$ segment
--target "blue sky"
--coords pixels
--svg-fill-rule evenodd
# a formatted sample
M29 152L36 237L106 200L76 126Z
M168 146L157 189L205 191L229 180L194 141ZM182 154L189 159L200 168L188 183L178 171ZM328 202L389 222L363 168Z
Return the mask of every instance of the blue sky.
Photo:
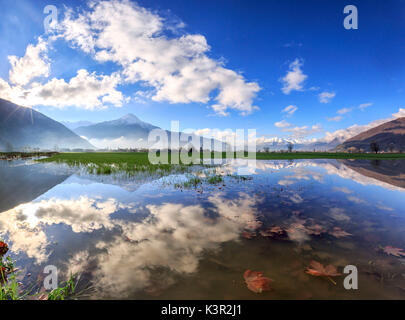
M151 37L163 36L168 40L193 35L203 36L209 48L202 55L233 73L210 91L205 102L192 101L200 99L180 97L168 89L157 102L152 98L162 83L153 75L138 81L114 83L106 92L122 92L121 107L107 102L88 110L82 106L65 105L58 99L59 107L52 106L49 98L47 106L42 106L40 98L25 102L58 121L73 121L86 120L96 122L114 119L131 112L143 120L168 129L172 120L179 120L181 128L217 128L221 129L256 128L259 135L285 137L293 135L300 138L322 138L326 133L356 125L366 125L376 120L387 119L404 107L405 83L404 61L405 51L405 1L320 1L282 1L192 0L151 1L136 1L136 10L150 13L161 20L164 31ZM0 14L0 78L9 84L34 92L32 82L44 85L53 79L69 82L81 68L100 77L122 72L130 68L110 52L111 59L101 61L73 40L69 40L66 31L44 34L44 8L50 2L20 0L15 2L0 0L2 10ZM9 73L11 68L8 56L16 56L17 60L24 57L28 45L38 46L38 36L46 43L46 62L49 67L48 72L39 71L40 76L30 78L28 84L18 79L12 84ZM239 89L247 89L241 103L250 111L241 116L241 107L230 107L234 101L224 102L226 117L212 107L225 84L235 80L240 74L243 83L231 87L227 93L228 97L238 95ZM93 10L83 1L53 1L58 9L58 21L62 21L69 7L74 11L72 20ZM344 15L343 8L348 4L357 5L358 17L358 30L346 30L343 26ZM283 93L284 84L281 79L294 69L306 79L298 84L301 89ZM187 79L187 87L192 98L207 74ZM173 64L164 51L154 58L158 63ZM114 37L120 39L126 32L131 33L137 25L132 25L120 30ZM322 104L319 95L325 92L335 96ZM296 111L290 115L282 110L289 106ZM8 91L0 91L0 96L7 98ZM248 88L249 84L256 84L257 90ZM189 99L186 103L175 103L180 99ZM48 40L57 34L62 35L56 40ZM112 1L131 6L130 2ZM155 86L151 85L154 80L160 83ZM219 75L215 66L214 77ZM166 73L164 83L168 86ZM143 95L134 95L141 90Z

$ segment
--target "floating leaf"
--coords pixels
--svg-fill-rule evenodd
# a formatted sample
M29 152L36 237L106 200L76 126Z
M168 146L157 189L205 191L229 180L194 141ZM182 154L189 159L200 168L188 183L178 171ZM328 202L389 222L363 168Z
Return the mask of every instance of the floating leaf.
M282 236L286 235L286 231L282 228L279 226L274 226L270 228L269 229L260 231L260 234L264 237L271 237Z
M256 235L256 233L254 232L249 232L243 231L245 232L241 232L243 233L241 234L243 238L247 239L251 239L255 237Z
M311 275L314 276L322 277L326 277L332 282L336 285L336 282L335 282L330 278L333 277L341 276L341 274L337 272L337 268L333 265L329 265L325 267L320 263L316 261L311 261L310 266L311 267L307 267L306 272L306 273Z
M337 238L341 238L344 237L353 235L349 233L338 227L334 227L332 231L329 232L329 234Z
M316 235L318 236L324 233L326 233L326 229L322 226L318 224L313 225L308 227L306 227L306 230L307 234L312 235Z
M270 284L273 280L269 278L265 277L263 277L263 272L252 271L250 270L246 270L243 276L247 285L248 289L256 293L262 293L263 291L267 291L271 290Z
M8 252L8 247L7 243L6 243L2 241L0 241L0 257L4 255Z
M389 255L392 255L398 257L405 256L405 252L402 251L404 250L400 248L396 248L391 246L387 246L383 248L383 251Z

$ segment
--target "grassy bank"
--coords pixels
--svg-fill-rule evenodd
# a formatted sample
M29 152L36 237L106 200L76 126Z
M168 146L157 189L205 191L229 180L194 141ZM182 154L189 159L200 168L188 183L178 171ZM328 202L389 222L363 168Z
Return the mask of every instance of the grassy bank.
M13 160L22 159L33 158L46 157L50 157L56 154L56 152L10 152L4 153L6 152L0 152L0 160Z
M172 171L183 173L188 171L189 165L179 164L180 165L162 164L151 164L148 158L148 153L144 152L136 153L126 153L113 152L109 153L58 153L48 158L37 160L40 162L48 162L63 163L72 166L81 166L86 168L89 173L100 174L110 174L116 172L125 172L129 174L137 172L160 172L162 175L168 172L174 172Z
M89 173L98 174L110 174L116 172L126 172L130 174L142 172L152 173L159 173L163 175L174 172L183 173L190 171L190 165L184 164L175 165L162 163L156 164L151 164L148 158L148 152L131 153L121 152L111 152L103 153L64 153L50 154L48 158L37 160L41 162L48 162L63 163L72 166L83 166ZM280 160L303 159L367 159L371 160L380 159L405 159L405 154L391 153L372 154L370 153L338 153L316 152L294 152L290 153L256 153L255 155L257 160ZM226 158L226 153L211 153L211 158ZM167 155L170 163L170 154Z

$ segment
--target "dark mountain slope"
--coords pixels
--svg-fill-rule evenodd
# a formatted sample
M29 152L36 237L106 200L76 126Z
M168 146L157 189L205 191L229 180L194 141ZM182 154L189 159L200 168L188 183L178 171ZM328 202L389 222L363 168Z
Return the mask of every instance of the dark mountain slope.
M3 99L0 99L0 150L6 151L19 150L25 147L45 149L53 149L56 145L60 148L70 148L95 149L87 140L80 137L60 123L55 121L39 112L32 109L19 106Z

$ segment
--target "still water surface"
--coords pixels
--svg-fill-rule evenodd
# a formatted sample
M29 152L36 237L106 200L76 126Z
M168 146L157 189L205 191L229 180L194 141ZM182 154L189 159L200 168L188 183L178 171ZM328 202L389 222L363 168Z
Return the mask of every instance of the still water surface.
M11 254L21 271L20 280L27 288L45 276L42 272L46 265L55 265L59 270L59 280L65 279L71 272L80 275L79 287L91 289L83 292L82 299L405 299L405 259L386 254L379 248L387 246L405 248L405 161L329 160L300 160L296 161L257 161L258 169L251 179L242 180L230 175L236 173L239 165L231 163L215 170L224 176L224 182L216 185L204 184L194 189L175 188L175 183L185 180L185 176L175 175L159 178L90 175L78 170L52 164L38 164L28 161L0 162L0 237L9 243ZM359 272L359 289L350 291L343 289L343 276L335 278L336 286L329 279L313 277L304 272L312 260L335 265L341 273L345 265L355 265ZM274 280L271 291L258 294L248 291L242 275L246 269L262 271L264 275ZM284 231L278 235L267 231L277 225Z

